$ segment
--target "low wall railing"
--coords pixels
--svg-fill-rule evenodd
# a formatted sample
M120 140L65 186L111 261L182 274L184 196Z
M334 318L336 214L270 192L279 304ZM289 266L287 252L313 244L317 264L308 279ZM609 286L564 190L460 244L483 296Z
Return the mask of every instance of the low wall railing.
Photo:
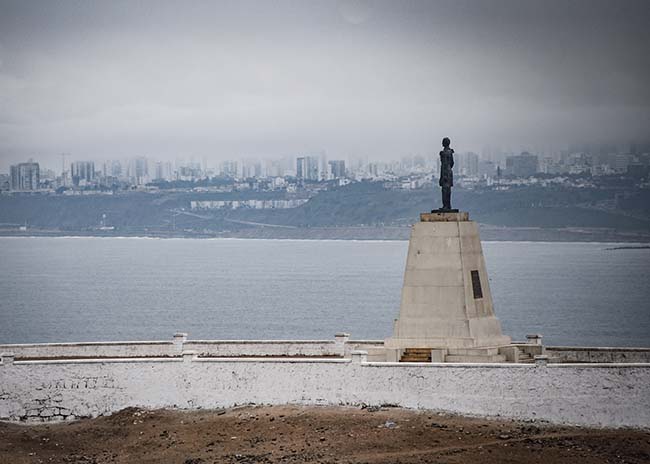
M383 340L352 340L348 333L337 333L333 339L325 340L188 340L187 333L175 333L170 341L143 341L19 344L0 344L0 353L11 353L16 360L43 360L129 358L169 358L180 357L184 351L195 351L199 357L209 358L262 357L328 358L349 357L353 350L367 350L369 361L386 360ZM513 342L511 351L539 348L540 353L548 355L551 363L650 363L650 348L544 346L523 342ZM509 347L502 347L503 352L507 352ZM512 362L517 360L508 358Z
M23 344L0 344L0 353L12 353L15 358L19 360L109 358L133 358L178 357L185 351L190 350L194 351L201 357L345 357L354 349L370 349L383 347L383 340L350 340L350 334L338 333L331 340L188 340L188 334L179 332L173 335L172 340L166 341L98 342Z

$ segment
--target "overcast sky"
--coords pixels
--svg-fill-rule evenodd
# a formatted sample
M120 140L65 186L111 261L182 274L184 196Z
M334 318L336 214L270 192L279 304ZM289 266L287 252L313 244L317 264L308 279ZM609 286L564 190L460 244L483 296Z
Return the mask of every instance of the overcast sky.
M483 146L561 145L572 142L649 140L650 132L650 2L617 0L551 1L501 0L395 1L116 1L0 0L0 169L30 156L55 167L60 152L70 153L72 160L115 158L143 155L161 159L268 157L323 151L330 157L367 156L380 159L437 152L442 136L450 136L456 149L480 151Z

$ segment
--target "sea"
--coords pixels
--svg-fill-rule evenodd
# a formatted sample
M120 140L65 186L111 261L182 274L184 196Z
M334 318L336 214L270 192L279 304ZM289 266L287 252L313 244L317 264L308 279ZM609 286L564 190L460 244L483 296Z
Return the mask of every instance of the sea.
M353 339L383 339L391 334L392 322L397 317L408 242L404 241L380 241L110 238L88 237L1 237L0 242L0 343L160 340L170 340L174 332L188 332L190 339L332 339L336 332L349 332ZM483 242L495 309L505 334L522 341L527 334L542 333L545 344L568 346L650 346L650 249L640 246L633 249L629 244L533 242Z

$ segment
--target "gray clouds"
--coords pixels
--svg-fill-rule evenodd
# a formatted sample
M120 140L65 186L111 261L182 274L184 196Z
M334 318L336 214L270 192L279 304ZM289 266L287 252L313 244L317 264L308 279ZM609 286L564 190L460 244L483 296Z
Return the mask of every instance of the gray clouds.
M276 155L325 149L332 156L356 155L383 158L436 151L441 135L451 135L459 148L476 149L487 143L523 144L647 138L650 125L650 8L646 1L444 1L440 2L288 1L39 1L0 1L0 159L4 165L30 155L41 159L65 151L77 159L142 155L164 158L192 155L220 158L267 154Z

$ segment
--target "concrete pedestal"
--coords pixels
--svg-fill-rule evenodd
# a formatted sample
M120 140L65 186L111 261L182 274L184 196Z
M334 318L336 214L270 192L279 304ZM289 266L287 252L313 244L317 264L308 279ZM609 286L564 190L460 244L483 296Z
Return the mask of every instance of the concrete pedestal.
M467 212L443 212L421 213L421 221L413 226L410 239L399 314L394 324L393 336L385 341L385 346L398 360L406 348L426 348L442 350L445 356L456 356L453 360L460 361L465 356L491 356L493 351L477 352L468 349L495 347L510 344L510 338L502 334L500 324L494 313L492 299L477 224L470 220Z

